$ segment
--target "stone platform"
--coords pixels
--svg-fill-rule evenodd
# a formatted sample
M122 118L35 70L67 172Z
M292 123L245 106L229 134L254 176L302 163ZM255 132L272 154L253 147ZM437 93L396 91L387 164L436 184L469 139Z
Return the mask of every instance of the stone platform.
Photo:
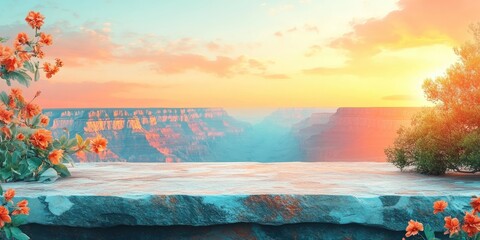
M29 182L3 184L4 188L16 188L17 200L27 198L32 209L29 222L46 225L94 228L124 225L137 226L210 226L242 223L279 226L287 224L351 224L395 231L403 231L408 220L413 219L431 223L438 232L442 230L443 216L432 215L432 203L440 198L450 202L446 215L459 216L468 209L471 196L480 194L480 175L451 174L439 177L421 175L408 172L401 172L389 163L333 163L329 162L315 163L292 162L288 163L176 163L172 164L154 163L97 163L79 164L71 170L73 176L50 184Z

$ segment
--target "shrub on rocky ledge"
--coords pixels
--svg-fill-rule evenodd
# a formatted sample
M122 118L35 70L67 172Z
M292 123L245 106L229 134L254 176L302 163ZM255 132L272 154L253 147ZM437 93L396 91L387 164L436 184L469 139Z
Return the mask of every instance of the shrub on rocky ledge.
M393 146L385 150L388 160L401 169L411 166L422 174L440 175L450 170L459 172L472 173L480 171L480 23L471 27L474 36L473 40L454 50L459 60L451 66L443 76L438 77L434 80L428 79L424 82L423 87L427 99L436 104L433 108L425 109L415 116L410 127L401 128L398 132L398 136Z
M48 181L55 180L58 176L63 177L71 175L64 163L69 162L73 163L70 155L83 151L91 151L98 153L105 150L107 141L100 136L85 140L79 135L70 139L67 129L65 135L58 139L54 138L49 130L45 129L50 119L41 113L41 107L32 102L40 95L40 91L30 100L26 100L20 89L14 88L8 93L3 90L0 94L0 182L27 180L28 181L35 180ZM34 31L33 37L22 32L13 40L13 48L3 45L8 41L4 38L0 38L0 78L4 80L9 87L13 81L28 87L32 81L39 81L42 69L48 79L57 73L63 65L62 61L58 59L53 63L44 62L41 66L38 59L42 59L46 56L42 49L53 44L52 36L40 31L45 19L40 13L31 11L27 16L25 20Z

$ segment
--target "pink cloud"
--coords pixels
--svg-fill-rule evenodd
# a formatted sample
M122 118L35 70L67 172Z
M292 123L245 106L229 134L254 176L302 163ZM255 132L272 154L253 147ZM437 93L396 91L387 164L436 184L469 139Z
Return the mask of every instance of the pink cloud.
M193 70L225 77L229 77L236 74L257 74L266 70L266 65L260 61L243 56L230 56L233 46L212 41L202 43L190 38L183 38L164 42L159 36L149 36L134 34L129 34L126 41L133 40L131 44L126 43L118 44L113 41L110 22L97 27L93 22L89 27L74 28L65 22L59 22L41 30L53 34L54 46L45 49L47 57L51 56L62 59L67 67L104 63L122 63L126 64L149 63L154 71L163 74L177 74ZM0 30L9 36L15 36L19 29L29 29L11 25L9 26L0 26ZM152 39L159 39L158 43ZM204 54L205 50L211 53Z
M226 54L231 53L234 49L235 48L231 45L219 42L220 41L210 41L205 44L206 49L213 53L217 53Z
M146 84L118 82L113 81L102 83L88 81L84 82L74 82L70 83L49 81L45 80L34 84L28 89L23 89L27 98L33 96L37 90L41 90L41 95L35 102L46 108L50 108L73 107L77 108L84 107L129 107L152 106L160 106L166 103L164 99L151 99L140 96L136 97L133 95L132 91L150 90L155 88L162 89L166 89L172 86L162 86Z
M442 43L453 43L457 44L467 39L468 35L467 29L469 25L479 20L478 13L480 10L480 1L472 0L441 1L435 0L400 0L398 3L399 9L391 12L383 18L379 19L370 19L361 23L355 23L351 32L345 34L331 43L331 47L348 49L354 54L371 54L385 48L390 49L395 49L421 46Z
M143 62L151 63L154 70L163 74L176 74L185 72L190 70L194 70L214 74L218 76L225 77L231 76L232 74L239 73L245 73L249 72L249 69L255 69L258 61L250 59L250 60L242 56L238 57L216 56L211 58L198 54L189 53L181 54L172 53L160 50L154 51L144 48L146 49L135 49L131 54L127 54L119 60L122 62L134 63ZM252 65L252 61L256 63Z

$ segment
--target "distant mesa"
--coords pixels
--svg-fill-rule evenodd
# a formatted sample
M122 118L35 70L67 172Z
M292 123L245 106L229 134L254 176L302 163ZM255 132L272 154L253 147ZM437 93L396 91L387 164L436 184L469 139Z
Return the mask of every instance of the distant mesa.
M401 126L410 124L411 117L422 108L339 108L336 113L330 116L327 114L314 114L311 118L306 120L310 124L304 124L303 128L296 127L297 134L306 157L306 161L370 161L381 162L386 161L384 149L393 143L397 131Z

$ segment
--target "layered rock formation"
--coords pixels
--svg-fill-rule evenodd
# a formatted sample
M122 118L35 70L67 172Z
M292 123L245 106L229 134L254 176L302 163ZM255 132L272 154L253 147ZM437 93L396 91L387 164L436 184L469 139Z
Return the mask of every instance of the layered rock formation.
M205 109L177 108L159 108L155 109L56 109L43 111L52 119L49 127L57 137L65 133L64 129L70 129L70 137L78 133L87 137L92 137L100 134L109 140L109 147L107 152L99 156L91 154L75 156L77 161L118 161L141 162L169 162L192 161L204 161L204 157L209 150L209 145L218 140L228 136L241 134L249 124L238 121L229 116L224 110L211 108Z
M421 108L339 108L336 113L330 116L327 114L319 114L311 116L318 120L310 125L306 124L302 127L296 126L295 132L300 141L306 157L305 161L385 161L384 149L392 144L397 134L397 130L403 125L409 125L413 115L418 112Z

